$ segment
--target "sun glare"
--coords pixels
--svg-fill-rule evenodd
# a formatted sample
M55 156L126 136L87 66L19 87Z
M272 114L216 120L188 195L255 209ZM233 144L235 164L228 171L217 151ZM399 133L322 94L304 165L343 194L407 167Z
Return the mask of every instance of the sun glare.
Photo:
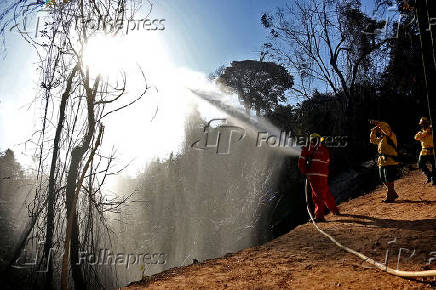
M101 74L109 77L117 75L122 71L127 72L135 70L140 66L145 71L156 71L160 72L168 66L168 56L167 51L158 35L146 35L142 34L134 34L127 36L109 36L101 35L91 38L86 45L84 55L84 63L89 67L90 71L93 75Z
M127 36L111 37L100 36L90 39L86 48L84 56L84 63L88 66L94 78L98 73L109 78L116 78L120 76L120 71L126 72L127 90L120 103L124 104L134 99L143 92L145 86L149 87L148 91L139 102L125 110L118 111L105 121L106 128L105 143L109 151L113 145L120 154L120 160L125 161L135 160L127 172L133 175L149 161L157 157L162 158L177 150L183 140L184 134L184 120L192 104L187 92L183 85L183 78L187 73L181 72L170 62L168 52L162 40L155 34L138 33ZM133 136L131 132L140 132Z
M122 69L123 65L123 59L125 62L125 56L123 56L123 46L122 42L119 38L111 37L105 37L97 37L90 39L85 49L84 57L84 61L85 65L89 67L90 71L95 74L111 75Z
M138 34L126 37L96 37L90 40L86 48L84 60L94 78L98 74L111 78L118 78L121 71L125 71L127 79L127 90L123 102L136 98L143 90L145 85L150 88L143 99L128 109L118 112L105 121L106 128L105 145L109 151L113 145L120 154L123 161L134 161L125 173L133 175L148 162L156 157L164 158L172 152L177 153L184 140L184 122L194 106L198 106L205 118L215 118L223 115L221 111L215 109L209 104L193 95L190 89L198 89L209 92L215 92L215 88L207 79L205 75L186 68L178 68L171 61L165 45L157 35L145 35ZM140 132L133 136L131 132Z

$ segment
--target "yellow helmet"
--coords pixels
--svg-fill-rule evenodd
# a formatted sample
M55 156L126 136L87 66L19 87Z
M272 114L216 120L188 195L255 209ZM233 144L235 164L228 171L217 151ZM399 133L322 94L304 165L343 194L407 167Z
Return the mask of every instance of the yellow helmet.
M318 138L316 139L320 140L320 142L324 141L324 138L320 135L316 133L312 133L309 138L309 139L311 143L313 139Z
M428 126L429 122L428 119L426 117L422 117L419 122L419 125L422 126L422 125L427 124Z

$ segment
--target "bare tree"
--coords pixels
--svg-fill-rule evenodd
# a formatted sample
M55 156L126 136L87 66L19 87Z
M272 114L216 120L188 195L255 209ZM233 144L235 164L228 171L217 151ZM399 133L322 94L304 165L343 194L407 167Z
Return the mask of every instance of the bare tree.
M310 0L303 1L293 1L284 8L278 8L276 12L271 14L264 14L261 18L262 23L270 32L272 40L264 45L270 56L289 68L290 72L299 77L292 89L299 95L309 99L314 88L318 87L323 84L336 94L343 94L345 98L345 107L348 107L353 90L358 80L368 76L368 67L371 62L371 54L383 46L387 40L374 32L385 24L373 20L363 14L360 10L360 1L356 0L352 1Z
M39 263L39 267L47 267L45 278L45 288L52 288L55 257L51 254L54 247L64 243L64 256L62 274L62 288L68 288L69 264L76 289L85 289L87 284L83 270L86 265L80 265L78 257L79 250L87 246L96 247L96 241L89 232L94 226L107 227L104 216L106 212L115 210L126 201L127 196L108 202L102 197L101 187L111 173L114 156L106 157L97 150L102 141L103 120L111 114L132 105L146 93L148 86L134 97L126 98L127 77L123 72L117 80L98 74L94 75L91 67L83 62L85 50L89 40L96 36L103 29L107 37L114 37L120 32L115 26L105 27L108 18L114 23L122 23L133 16L138 7L138 1L114 0L68 1L47 7L41 31L42 38L36 38L17 28L25 40L34 47L39 57L39 67L41 82L41 92L34 100L41 100L43 107L42 125L37 139L39 160L37 175L37 189L29 208L31 219L15 249L11 261L15 260L27 242L44 239L44 254ZM9 2L8 13L0 14L0 26L2 33L9 24L17 23L24 17L35 15L36 8L42 3L23 0ZM100 215L101 224L92 215ZM88 282L95 279L88 275ZM97 127L101 128L97 137ZM48 176L44 171L49 168ZM48 167L46 160L50 160Z

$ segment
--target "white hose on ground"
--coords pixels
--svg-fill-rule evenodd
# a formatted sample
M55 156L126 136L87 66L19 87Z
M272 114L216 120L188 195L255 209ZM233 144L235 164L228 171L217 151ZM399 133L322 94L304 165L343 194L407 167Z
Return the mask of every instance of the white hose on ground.
M389 267L385 264L380 263L368 257L361 253L354 250L343 245L337 241L330 235L325 232L319 228L314 219L309 207L308 190L307 191L308 185L308 181L306 178L305 185L305 190L306 202L307 210L313 224L318 231L328 238L335 244L340 248L350 253L355 255L363 260L368 263L373 265L379 269L393 275L397 276L410 278L425 277L436 277L436 270L414 271L406 271L396 270Z

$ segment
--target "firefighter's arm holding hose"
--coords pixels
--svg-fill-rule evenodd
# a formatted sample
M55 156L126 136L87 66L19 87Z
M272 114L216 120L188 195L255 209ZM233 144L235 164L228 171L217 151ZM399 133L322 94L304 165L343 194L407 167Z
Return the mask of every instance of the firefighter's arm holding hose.
M378 145L381 140L381 137L379 136L381 132L380 128L376 126L377 127L372 128L370 134L370 143L377 145Z
M392 133L393 133L391 128L388 123L382 121L372 120L368 120L371 125L375 125L375 127L371 129L374 130L376 130L377 133L380 133L387 136L387 137L391 137Z
M432 134L432 128L430 127L427 128L422 130L417 133L414 137L414 139L420 141L422 140L430 134Z
M373 120L369 120L369 123L376 126L371 129L370 140L371 144L379 144L382 138L383 137L379 135L384 135L390 138L393 138L392 134L393 134L391 127L385 122Z

